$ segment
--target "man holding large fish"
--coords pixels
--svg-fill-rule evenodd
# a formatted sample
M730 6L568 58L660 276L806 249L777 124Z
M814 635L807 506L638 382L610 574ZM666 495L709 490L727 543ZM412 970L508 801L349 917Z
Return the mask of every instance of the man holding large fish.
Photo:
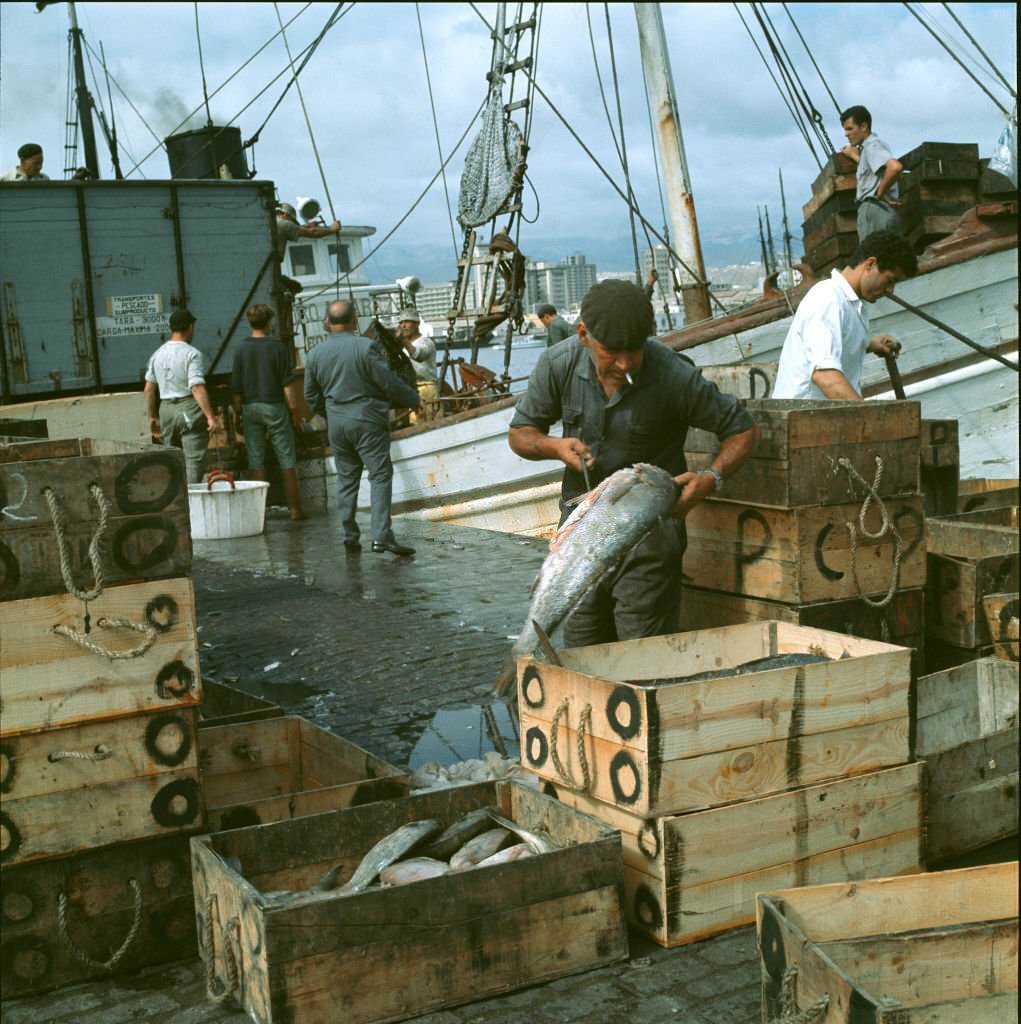
M655 326L653 308L644 291L631 283L612 279L593 286L583 300L576 338L542 353L510 424L509 447L528 460L558 459L566 465L561 492L562 525L537 582L526 628L514 649L519 654L537 649L532 620L550 634L573 608L565 627L565 644L578 646L658 635L677 630L681 591L681 561L686 541L682 519L692 507L723 487L724 480L740 467L753 449L757 431L751 418L733 397L722 395L691 362L651 337ZM690 425L713 432L720 438L720 450L709 469L687 473L683 444ZM563 438L549 437L549 428L559 420L563 422Z

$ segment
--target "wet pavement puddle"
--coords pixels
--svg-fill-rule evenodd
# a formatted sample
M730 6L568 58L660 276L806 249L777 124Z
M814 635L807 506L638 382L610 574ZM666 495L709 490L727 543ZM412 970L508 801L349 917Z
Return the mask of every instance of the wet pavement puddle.
M471 759L480 759L488 752L493 751L517 759L519 751L518 720L506 703L495 702L491 704L444 708L437 712L415 717L395 727L394 732L405 741L416 742L408 758L408 768L412 771L429 762L437 762L444 766Z

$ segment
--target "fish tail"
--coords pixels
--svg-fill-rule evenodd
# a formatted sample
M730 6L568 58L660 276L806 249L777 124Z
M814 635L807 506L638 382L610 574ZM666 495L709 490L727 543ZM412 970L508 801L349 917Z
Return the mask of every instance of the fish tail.
M516 681L516 660L513 653L507 655L506 659L496 680L494 688L495 695L499 698L503 698L515 687Z

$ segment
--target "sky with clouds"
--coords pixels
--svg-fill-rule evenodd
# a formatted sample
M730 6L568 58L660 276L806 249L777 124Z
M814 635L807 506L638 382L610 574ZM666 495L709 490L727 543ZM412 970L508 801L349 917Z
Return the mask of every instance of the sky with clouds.
M734 245L756 259L756 204L779 208L777 171L782 168L792 223L797 229L817 168L731 4L662 4L699 226L707 247ZM415 4L359 3L329 31L300 79L338 216L344 222L376 225L380 236L404 214L439 167ZM900 4L793 3L789 8L840 106L862 103L873 111L875 130L899 155L923 140L977 142L987 156L1004 124L1004 116ZM159 137L169 132L203 101L192 3L77 3L79 23L97 53L102 42L110 72ZM14 166L17 146L30 139L44 145L50 176L62 177L68 16L64 3L38 11L27 1L0 4L0 147L3 166ZM537 99L528 170L539 199L539 220L522 231L524 250L539 259L555 239L623 240L629 236L626 208L541 99ZM598 91L584 4L546 3L543 12L536 80L618 182L623 182ZM426 3L419 8L444 153L456 142L484 98L492 45L486 27L469 4ZM662 224L632 4L609 4L630 166L638 202L653 224ZM206 79L211 93L279 28L273 3L198 4ZM259 176L276 181L281 199L324 194L297 95L293 88L263 131L254 155ZM1016 62L1016 8L1013 4L957 3L950 6L1013 85ZM279 37L210 101L216 124L232 118L287 65L285 46ZM836 112L780 4L766 5L836 146L843 143ZM394 245L452 245L442 187L439 182L394 238ZM126 168L151 151L156 141L114 87L114 104ZM316 37L335 5L315 2L286 30L294 54ZM245 139L260 125L286 82L282 77L237 120ZM604 5L588 5L602 74L608 88L610 67ZM977 59L941 4L916 4L971 56ZM159 149L132 176L167 177L166 157ZM465 149L449 165L448 181L454 208ZM979 75L1005 106L1010 96L985 72ZM278 12L286 22L306 5L281 2ZM535 214L535 196L528 191L525 213ZM496 4L477 6L492 21Z

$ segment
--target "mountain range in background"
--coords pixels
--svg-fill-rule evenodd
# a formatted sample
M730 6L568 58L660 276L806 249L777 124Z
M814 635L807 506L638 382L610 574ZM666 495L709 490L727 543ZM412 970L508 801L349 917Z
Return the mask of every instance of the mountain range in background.
M456 264L452 246L434 242L406 243L391 241L367 261L366 270L373 283L384 284L409 275L417 276L424 284L438 284L456 279ZM634 259L630 237L606 238L562 237L545 237L533 240L523 236L519 245L529 260L557 262L564 257L580 253L601 272L626 272L634 269ZM749 235L739 237L703 239L703 257L707 267L724 267L758 262L760 247L758 236ZM639 258L647 246L643 238L639 239ZM800 254L800 239L795 239L796 259ZM366 240L371 248L372 237Z

